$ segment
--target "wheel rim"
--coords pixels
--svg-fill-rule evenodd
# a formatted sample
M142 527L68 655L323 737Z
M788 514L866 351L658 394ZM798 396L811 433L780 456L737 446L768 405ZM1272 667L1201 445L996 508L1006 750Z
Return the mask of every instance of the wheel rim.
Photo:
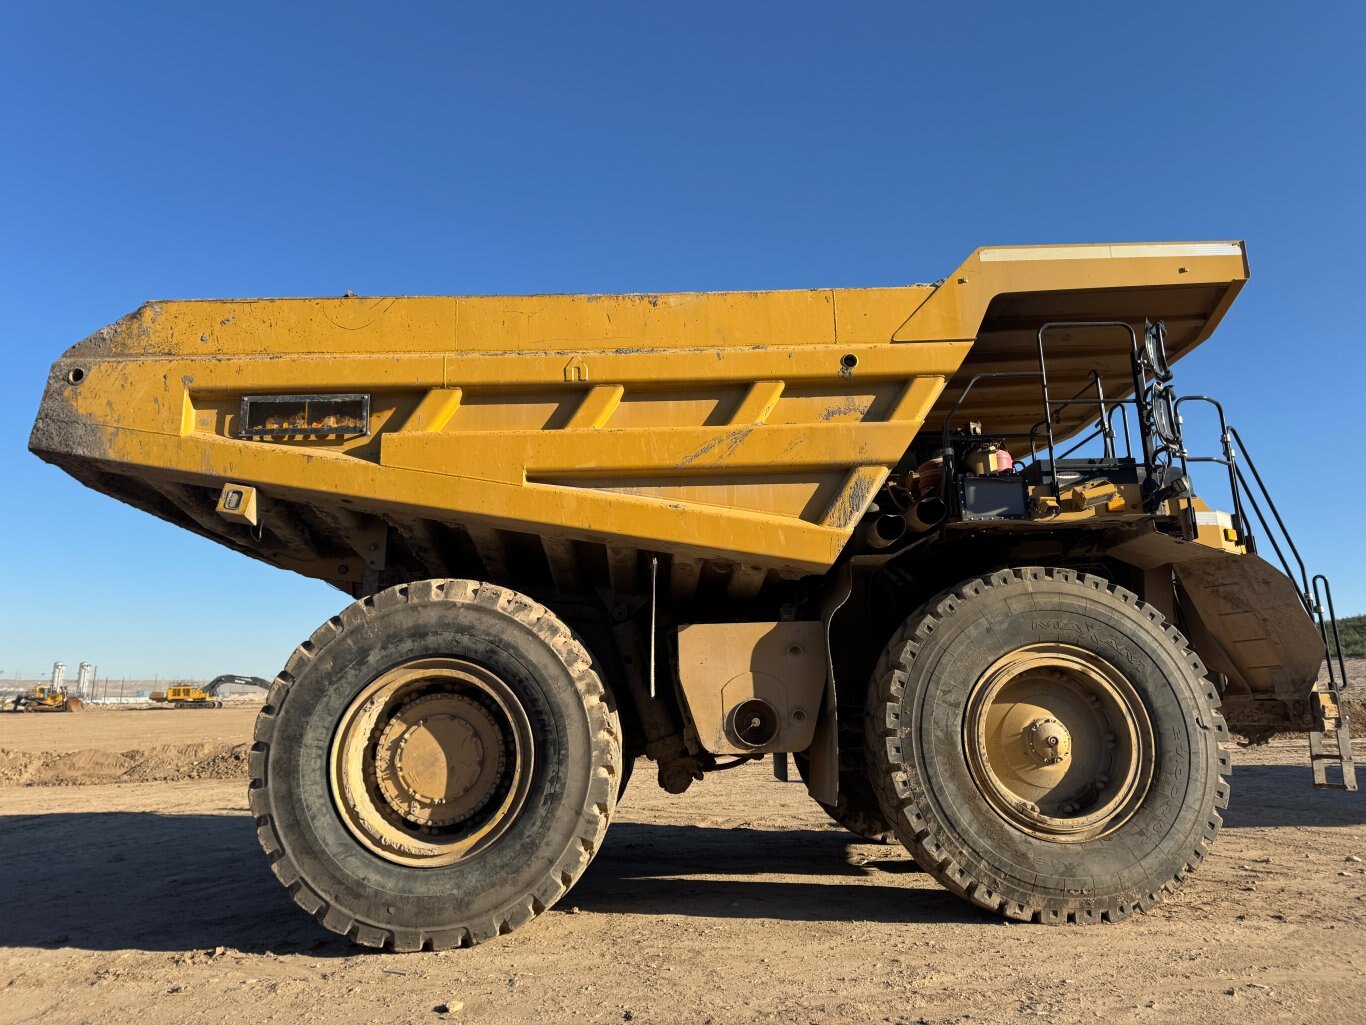
M971 774L987 801L1004 820L1025 833L1054 842L1079 842L1105 835L1122 825L1142 803L1153 778L1155 740L1148 714L1134 687L1110 662L1091 652L1062 643L1025 646L996 661L975 683L966 702L963 739Z
M347 828L369 850L391 861L415 867L441 867L473 858L494 843L512 824L524 804L531 777L533 749L530 722L517 697L499 677L484 668L456 658L412 660L381 675L359 693L343 714L332 739L329 764L333 802Z

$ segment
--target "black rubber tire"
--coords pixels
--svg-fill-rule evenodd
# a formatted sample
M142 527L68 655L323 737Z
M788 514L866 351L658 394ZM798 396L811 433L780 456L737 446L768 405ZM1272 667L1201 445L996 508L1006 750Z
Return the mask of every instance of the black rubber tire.
M835 806L816 800L819 807L838 825L871 843L889 845L897 842L896 834L884 816L878 801L877 793L865 771L842 769L839 778L839 793ZM792 755L799 775L804 783L809 780L809 760L804 752ZM862 758L863 737L854 737L858 747L857 758ZM849 758L851 753L841 749L841 760ZM841 736L842 748L851 738Z
M566 625L548 609L509 589L467 580L428 580L394 587L352 604L299 646L272 685L257 722L250 760L250 807L273 871L300 906L328 929L366 946L411 951L473 945L511 931L553 905L576 882L600 846L616 803L622 760L619 722L587 651ZM475 858L442 867L409 867L378 856L353 838L333 803L327 774L331 738L343 711L368 683L394 666L418 657L460 657L493 671L515 692L531 723L534 757L530 789L518 816L499 839Z
M1218 694L1184 637L1151 606L1103 578L1061 569L1028 568L1002 571L965 582L935 598L910 617L887 646L871 679L866 724L870 763L882 809L917 862L953 893L1007 918L1051 924L1116 922L1174 892L1204 859L1221 826L1229 798L1227 728L1217 709ZM965 702L972 685L995 660L1024 645L1060 641L1122 663L1123 674L1143 700L1157 738L1154 774L1147 796L1129 819L1105 836L1072 844L1040 839L1010 825L982 797L968 767L962 735Z

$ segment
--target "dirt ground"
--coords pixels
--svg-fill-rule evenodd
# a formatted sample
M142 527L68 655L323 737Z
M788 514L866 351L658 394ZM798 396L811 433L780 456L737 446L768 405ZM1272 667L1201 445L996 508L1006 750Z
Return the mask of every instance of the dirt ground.
M254 720L261 706L259 700L227 703L223 709L175 709L165 706L151 706L126 709L92 707L81 713L33 713L0 715L0 749L30 752L67 752L85 749L96 749L109 751L151 747L159 745L210 742L233 744L249 741Z
M81 713L33 713L0 715L0 787L22 785L67 786L106 783L152 782L215 778L246 778L252 723L260 707L259 700L229 704L222 709L175 709L155 706L126 710L91 709Z
M643 762L597 859L566 900L519 932L472 950L405 955L364 952L325 932L297 909L267 869L246 811L244 767L229 756L206 767L201 778L153 780L167 752L194 746L223 756L248 739L252 708L208 712L94 711L78 716L0 716L0 765L35 757L40 768L0 788L0 1025L16 1023L384 1022L874 1023L1048 1021L1366 1022L1366 861L1366 796L1312 791L1301 737L1237 753L1232 810L1212 857L1177 898L1122 925L1082 929L1009 924L979 912L942 891L897 849L868 845L826 822L799 784L779 784L760 765L712 777L677 799L657 790ZM62 763L69 786L38 785Z

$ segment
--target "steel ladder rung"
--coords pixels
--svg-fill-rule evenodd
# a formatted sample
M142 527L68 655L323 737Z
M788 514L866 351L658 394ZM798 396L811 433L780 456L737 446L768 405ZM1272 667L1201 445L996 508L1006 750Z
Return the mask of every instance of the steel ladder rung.
M1318 728L1309 733L1311 763L1315 789L1358 790L1350 734L1350 717L1343 713L1339 703L1340 695L1335 689L1316 686L1311 697L1312 708ZM1337 765L1341 774L1341 782L1329 781L1328 772L1331 765Z

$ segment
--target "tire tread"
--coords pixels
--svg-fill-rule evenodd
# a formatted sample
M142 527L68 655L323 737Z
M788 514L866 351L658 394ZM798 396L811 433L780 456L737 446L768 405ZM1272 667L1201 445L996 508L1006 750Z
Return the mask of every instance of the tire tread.
M1200 710L1199 726L1215 731L1220 743L1214 801L1196 847L1189 852L1184 864L1167 879L1150 881L1151 892L1133 903L1113 899L1100 908L1069 910L1052 909L1043 904L1016 903L991 890L972 868L949 857L940 838L936 836L924 793L911 780L901 753L900 730L901 704L910 668L920 649L937 628L962 605L997 588L1029 587L1039 581L1069 582L1109 594L1159 627L1167 642L1198 677L1206 677L1207 669L1181 632L1166 622L1159 609L1103 577L1059 568L1030 567L1000 571L968 580L936 595L910 616L887 644L873 673L865 721L867 750L871 753L870 773L884 812L899 838L920 865L950 891L979 906L1012 919L1047 924L1092 924L1121 921L1137 910L1146 911L1176 891L1205 858L1224 822L1218 812L1229 806L1231 759L1225 747L1229 730L1219 710L1219 693L1207 680L1201 694L1206 707Z
M327 929L363 946L404 951L435 950L471 946L505 934L549 908L574 885L600 847L615 806L616 785L622 769L621 732L617 715L586 648L569 627L546 607L509 588L474 580L435 579L397 585L358 601L326 622L296 648L271 686L255 724L250 766L249 803L259 840L274 873L300 907ZM568 669L586 712L596 741L597 761L574 839L551 866L535 891L517 897L490 918L444 926L438 931L400 929L358 919L310 885L277 833L270 808L268 766L271 742L280 713L301 670L330 643L364 626L375 613L409 603L442 602L486 605L521 624L542 640Z

